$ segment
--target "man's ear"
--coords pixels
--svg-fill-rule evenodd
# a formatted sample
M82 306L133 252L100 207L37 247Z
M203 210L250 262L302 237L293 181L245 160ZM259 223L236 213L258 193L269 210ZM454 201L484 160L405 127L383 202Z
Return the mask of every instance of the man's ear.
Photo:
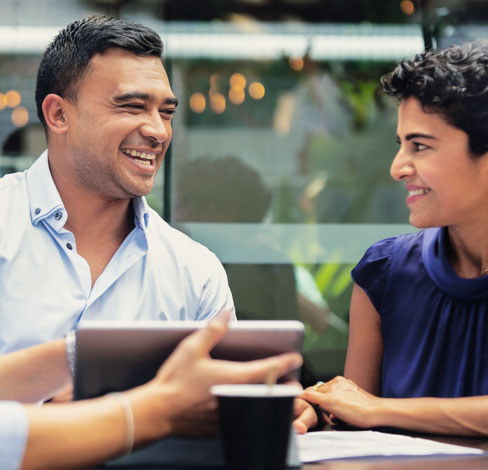
M45 98L42 104L42 109L46 123L50 131L57 134L61 134L66 132L68 128L68 124L65 115L66 102L63 98L56 94L48 94Z

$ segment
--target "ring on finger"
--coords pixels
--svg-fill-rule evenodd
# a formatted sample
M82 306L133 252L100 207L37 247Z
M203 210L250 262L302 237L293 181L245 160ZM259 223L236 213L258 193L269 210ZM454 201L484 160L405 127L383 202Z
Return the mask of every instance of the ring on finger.
M313 391L320 391L320 386L324 384L324 382L322 381L318 381L313 387Z

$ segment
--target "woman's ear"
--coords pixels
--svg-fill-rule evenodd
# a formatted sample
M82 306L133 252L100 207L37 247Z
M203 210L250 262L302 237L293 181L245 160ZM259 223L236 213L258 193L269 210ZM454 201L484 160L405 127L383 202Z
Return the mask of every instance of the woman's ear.
M49 131L57 134L61 134L66 132L68 128L67 120L65 116L65 109L66 103L64 99L58 95L54 94L48 94L45 98L42 104L42 108L45 120Z

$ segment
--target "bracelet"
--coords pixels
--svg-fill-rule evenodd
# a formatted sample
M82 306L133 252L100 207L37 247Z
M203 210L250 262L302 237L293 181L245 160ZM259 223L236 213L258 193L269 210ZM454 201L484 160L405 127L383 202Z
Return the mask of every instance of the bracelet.
M135 436L134 427L134 418L131 406L129 401L126 396L121 393L117 392L112 392L107 395L115 398L118 400L122 407L126 424L126 440L123 454L121 455L126 455L131 453L133 449Z
M75 330L70 330L65 336L66 347L67 359L70 371L72 377L74 377L75 371L75 341L76 339Z

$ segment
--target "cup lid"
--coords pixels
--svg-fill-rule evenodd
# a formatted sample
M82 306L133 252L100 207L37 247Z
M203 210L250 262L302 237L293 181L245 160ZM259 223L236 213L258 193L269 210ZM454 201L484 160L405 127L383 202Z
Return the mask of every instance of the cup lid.
M293 397L298 395L302 392L302 388L298 385L286 384L276 384L271 387L265 384L225 384L212 386L210 390L213 395L217 396L240 397Z

